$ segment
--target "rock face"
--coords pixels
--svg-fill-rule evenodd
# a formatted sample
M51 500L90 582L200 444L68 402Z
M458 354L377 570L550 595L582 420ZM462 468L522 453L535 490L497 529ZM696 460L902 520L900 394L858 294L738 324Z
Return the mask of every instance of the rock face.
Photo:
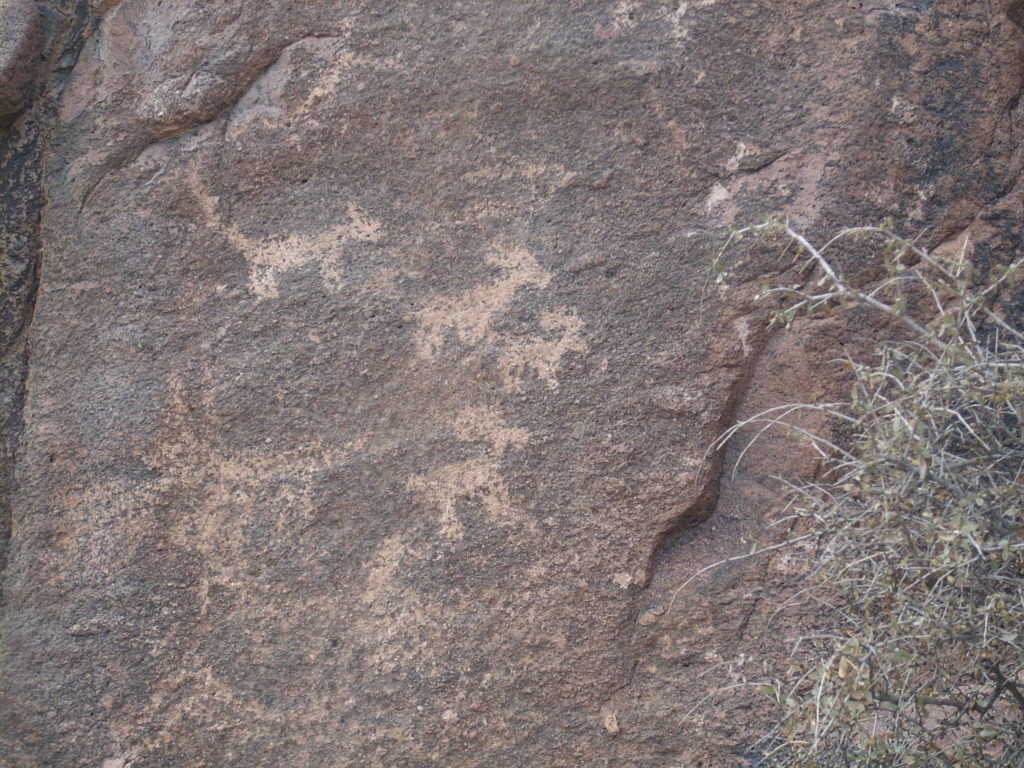
M832 387L827 361L856 330L841 322L807 328L806 343L771 339L752 296L779 259L771 248L747 250L732 286L708 286L707 267L731 224L783 209L812 232L893 213L937 243L973 231L976 250L997 249L1019 236L1020 8L965 0L691 0L250 3L237 0L70 2L50 12L50 80L4 139L6 215L19 247L4 255L16 275L6 360L10 549L4 581L1 739L9 768L263 766L741 766L764 716L748 694L700 703L724 682L717 663L739 652L776 652L785 634L769 625L787 565L743 562L691 584L667 607L676 586L703 565L746 549L742 536L771 506L760 485L780 464L771 450L734 480L706 447L741 411ZM869 278L873 264L849 264Z
M18 111L25 99L34 70L41 39L39 12L35 3L30 0L0 0L0 121Z

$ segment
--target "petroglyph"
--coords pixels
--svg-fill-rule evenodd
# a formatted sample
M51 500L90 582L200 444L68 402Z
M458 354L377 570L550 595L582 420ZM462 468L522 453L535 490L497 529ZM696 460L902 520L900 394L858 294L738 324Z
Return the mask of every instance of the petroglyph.
M165 533L169 544L195 550L204 554L206 591L210 582L229 585L237 581L233 563L244 562L243 554L252 548L246 532L236 524L238 520L252 520L256 509L272 514L266 530L283 539L313 522L317 511L313 497L319 476L344 465L352 449L359 449L355 441L339 448L314 441L287 450L272 446L234 450L219 446L217 418L212 415L213 397L205 393L186 404L185 387L177 376L170 383L166 418L140 458L155 476L144 488L134 487L126 499L144 498L151 508L184 496L193 500L193 514L181 514ZM129 490L113 486L93 492L113 499ZM211 377L206 373L196 386L204 388Z
M570 352L584 353L589 349L582 337L583 323L573 311L561 307L560 310L541 313L538 323L543 335L521 339L507 339L499 356L503 381L507 387L518 388L525 372L530 369L551 388L559 386L556 374L564 355Z
M276 62L261 75L238 102L229 116L226 137L232 140L245 130L253 120L268 124L300 118L310 127L322 125L316 113L329 105L336 92L348 86L357 91L365 87L361 77L369 73L381 71L395 72L401 69L399 56L376 57L354 52L347 45L353 23L347 22L337 34L303 38L286 47ZM305 96L295 92L294 83L303 81L315 83Z
M502 273L495 281L466 291L454 297L443 297L436 299L414 314L421 330L417 336L417 346L422 356L429 358L435 357L444 345L446 331L453 330L459 341L465 344L481 344L488 338L490 326L495 317L510 305L517 290L527 286L543 288L550 282L551 274L540 267L533 255L523 247L495 246L486 256L486 262L500 269Z
M251 238L244 234L236 224L225 224L217 210L218 198L207 193L198 178L192 177L192 187L201 209L204 223L211 228L222 232L233 246L239 250L249 264L249 289L259 300L277 298L280 276L289 270L311 264L316 266L325 284L335 290L341 287L344 276L344 260L349 246L355 243L377 243L383 236L383 224L370 216L355 203L350 202L346 205L348 222L317 233L291 233L277 237L261 239Z
M452 541L462 540L464 536L464 527L456 512L458 503L463 500L477 501L491 519L511 515L511 506L505 485L494 462L487 458L476 458L446 466L429 474L412 478L408 484L408 488L424 496L431 504L439 509L439 524L441 535Z
M514 508L501 472L500 460L509 449L525 446L530 436L525 429L508 426L500 413L493 409L477 407L464 410L455 418L454 429L456 438L460 441L470 443L484 442L487 449L482 456L446 465L432 472L411 478L406 487L425 498L439 513L438 521L441 533L448 541L460 541L464 536L464 526L458 515L459 504L466 502L479 505L489 523L523 525L522 515Z
M304 100L300 111L304 111L335 92L343 84L348 71L357 68L376 70L396 70L400 68L400 56L377 57L355 53L345 45L345 39L337 38L307 38L298 44L319 58L329 69L311 90Z
M483 407L471 407L460 412L454 422L455 435L460 441L473 442L482 440L490 443L497 455L503 455L509 447L520 447L526 444L530 436L528 431L522 428L508 426L501 414L491 408Z
M497 331L493 327L497 319L511 307L519 290L527 288L544 289L550 284L551 274L541 266L527 249L521 246L495 245L486 256L487 263L499 269L500 273L495 280L454 295L438 297L413 314L419 328L416 341L419 354L426 359L436 358L449 340L495 352L504 385L511 389L519 388L527 372L531 370L552 389L558 386L557 371L567 352L586 352L588 347L582 336L583 323L571 308L564 306L541 312L537 319L538 333L531 336L514 335Z

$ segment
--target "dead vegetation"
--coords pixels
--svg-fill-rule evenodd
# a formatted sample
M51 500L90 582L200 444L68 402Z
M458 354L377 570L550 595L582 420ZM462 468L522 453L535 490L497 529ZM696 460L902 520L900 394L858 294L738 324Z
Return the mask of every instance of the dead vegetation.
M1024 767L1024 335L999 310L999 299L1018 288L1021 259L978 276L964 250L946 257L930 253L883 226L846 230L819 249L781 220L735 231L733 240L750 235L779 234L796 246L802 279L799 285L765 288L762 297L774 302L775 322L786 326L801 314L821 315L841 306L860 305L885 314L906 331L904 338L880 346L874 360L850 364L853 383L848 402L824 404L794 404L761 414L733 428L722 441L742 430L787 428L787 416L805 407L825 411L835 426L832 436L804 433L823 458L825 471L813 483L789 483L791 538L806 553L810 595L823 606L827 629L798 640L786 668L774 669L754 657L741 660L744 679L780 705L781 722L764 744L765 764L786 768L933 768ZM884 259L885 277L866 290L849 283L829 258L837 245L867 248ZM725 273L719 258L714 266L720 277Z

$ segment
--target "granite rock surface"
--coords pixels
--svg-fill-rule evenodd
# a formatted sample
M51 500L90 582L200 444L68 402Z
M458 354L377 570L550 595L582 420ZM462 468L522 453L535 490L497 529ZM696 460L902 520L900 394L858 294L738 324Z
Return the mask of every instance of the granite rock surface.
M0 0L0 120L4 120L18 111L26 97L35 71L41 42L41 27L39 10L33 0Z
M733 224L782 210L813 235L891 214L935 244L967 237L978 254L1020 241L1021 4L962 0L672 0L415 2L237 0L40 3L47 76L2 140L5 246L4 499L9 543L3 580L0 763L11 768L418 766L744 766L766 720L763 705L750 695L704 698L727 683L721 662L740 653L782 653L795 614L770 623L793 575L787 560L741 561L675 589L702 566L741 552L774 503L767 478L781 470L814 471L797 447L770 443L734 476L731 455L707 454L711 441L740 415L794 397L820 397L842 383L829 361L871 330L853 317L800 325L797 336L771 336L753 294L782 265L776 247L745 247L726 286L709 283L707 268ZM850 258L847 269L870 280L878 263Z

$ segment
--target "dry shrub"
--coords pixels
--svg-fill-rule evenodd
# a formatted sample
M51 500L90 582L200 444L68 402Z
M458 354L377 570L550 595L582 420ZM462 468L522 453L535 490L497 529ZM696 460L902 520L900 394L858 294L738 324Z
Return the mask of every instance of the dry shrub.
M786 670L770 670L756 684L782 707L782 721L763 750L766 764L789 768L848 766L886 768L1024 766L1024 336L998 312L998 297L1016 285L1020 259L988 276L975 276L965 252L940 258L883 227L849 229L818 249L782 220L735 231L734 239L749 234L782 234L795 243L806 279L802 285L767 289L764 295L778 301L775 320L787 326L798 313L824 313L839 305L859 304L884 313L906 329L905 338L885 344L870 363L852 364L853 384L849 402L788 406L759 416L732 429L779 425L795 407L827 410L843 439L808 436L826 458L826 471L817 482L790 486L793 514L805 519L800 546L812 540L810 593L827 608L826 631L799 640ZM829 260L834 244L855 241L884 256L886 277L869 290L851 285Z

